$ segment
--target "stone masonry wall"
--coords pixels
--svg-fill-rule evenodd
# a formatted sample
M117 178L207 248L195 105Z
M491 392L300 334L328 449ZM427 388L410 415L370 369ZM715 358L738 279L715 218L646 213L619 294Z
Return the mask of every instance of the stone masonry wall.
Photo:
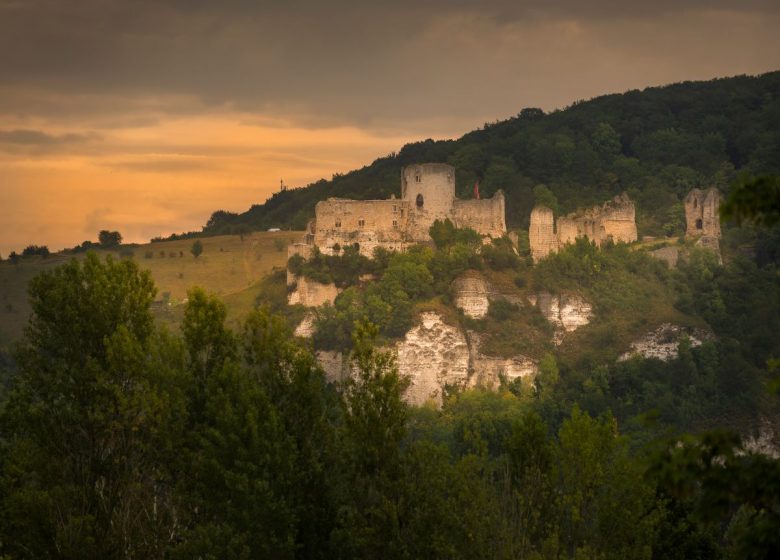
M716 188L713 187L706 190L694 189L688 194L684 202L686 221L686 236L691 237L696 237L701 236L719 238L721 237L721 233L719 213L720 195Z
M409 203L397 199L364 201L332 198L318 203L315 208L316 220L314 227L314 243L324 254L333 254L333 247L337 244L342 247L356 243L360 245L361 253L370 257L375 246L381 245L396 249L403 249L411 240L406 233L409 216Z
M535 262L566 244L572 243L580 237L586 237L600 246L610 241L631 243L637 240L637 233L634 204L625 193L602 205L581 210L559 218L553 228L553 215L551 210L543 206L537 206L532 210L529 232L529 239L532 256Z
M558 247L558 243L554 226L554 215L551 209L544 206L537 206L532 210L530 219L529 240L530 247L533 260L537 262L551 253L557 251Z
M467 227L473 229L482 235L497 238L501 237L506 233L505 214L505 197L502 190L498 190L493 197L488 199L454 200L452 211L452 220L455 226L461 228Z

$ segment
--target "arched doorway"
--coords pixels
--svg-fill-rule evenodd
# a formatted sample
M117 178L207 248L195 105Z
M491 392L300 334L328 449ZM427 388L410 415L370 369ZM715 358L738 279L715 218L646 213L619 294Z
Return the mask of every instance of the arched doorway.
M418 208L422 208L424 203L424 200L422 194L418 194L416 198L416 205Z

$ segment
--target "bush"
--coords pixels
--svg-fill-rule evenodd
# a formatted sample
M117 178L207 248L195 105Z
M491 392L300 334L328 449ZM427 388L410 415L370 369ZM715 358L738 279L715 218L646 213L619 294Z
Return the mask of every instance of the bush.
M195 258L197 259L203 252L203 245L201 241L200 240L196 240L192 245L190 251Z
M110 249L118 247L122 241L122 235L117 231L101 230L99 234L98 238L100 246L105 249Z
M34 245L29 245L23 250L22 255L24 257L37 255L45 258L49 256L50 252L47 246L43 245L42 246Z
M119 251L119 256L122 258L133 258L135 253L133 249L130 247L122 247Z
M500 271L507 269L517 269L520 263L520 258L517 254L509 237L503 237L499 239L494 239L490 245L483 246L482 251L483 258L490 268Z
M489 301L488 316L497 321L504 321L512 317L512 315L519 311L519 306L505 299L502 298Z

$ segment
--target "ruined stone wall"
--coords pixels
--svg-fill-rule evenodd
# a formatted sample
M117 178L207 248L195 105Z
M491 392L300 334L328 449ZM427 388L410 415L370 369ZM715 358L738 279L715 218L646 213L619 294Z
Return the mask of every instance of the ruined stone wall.
M552 209L542 206L537 206L532 210L530 219L529 240L530 247L533 260L537 262L552 252L557 251L558 244L554 226L554 218Z
M473 229L482 235L497 238L501 237L506 233L505 214L505 197L503 191L498 190L493 197L488 199L454 200L452 210L452 220L455 226L461 228L469 227Z
M586 237L600 246L609 241L630 243L637 240L637 233L634 204L625 193L602 205L581 210L559 218L553 229L553 214L549 208L538 206L532 210L529 233L529 240L532 256L535 262L564 245L575 242L577 238Z
M637 240L637 231L635 219L635 207L625 192L601 206L597 206L572 213L564 217L559 218L557 230L559 245L571 244L578 238L586 236L600 246L608 241L629 243Z
M362 254L371 256L375 247L379 245L398 250L405 248L411 240L406 232L408 228L409 203L397 199L364 201L332 198L318 203L315 208L314 242L324 254L333 254L333 247L337 244L342 247L358 243Z
M694 189L688 194L684 202L686 221L686 236L691 237L703 236L708 237L721 238L719 211L720 197L717 189L713 187L706 190Z

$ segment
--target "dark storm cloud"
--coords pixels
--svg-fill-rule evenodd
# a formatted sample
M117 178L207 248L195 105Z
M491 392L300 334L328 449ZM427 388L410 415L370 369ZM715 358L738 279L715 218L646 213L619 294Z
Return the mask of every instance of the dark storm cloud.
M22 129L13 129L11 130L0 130L0 151L12 154L25 153L32 153L39 154L53 152L60 152L71 151L102 139L102 136L96 133L75 133L51 134L40 130Z
M172 159L164 158L157 158L139 161L120 161L108 163L104 165L112 169L123 170L134 172L159 173L176 173L211 170L217 167L213 161L207 161L189 158L176 158Z
M391 2L296 0L257 1L243 0L0 0L0 83L10 89L55 90L63 95L140 96L190 95L196 100L184 110L225 107L289 117L308 126L354 123L366 126L394 119L433 117L456 114L471 118L485 115L500 116L529 104L551 106L646 79L674 80L771 69L778 64L776 29L780 2L767 0L657 0L653 2L560 0L398 0ZM51 104L24 95L5 106L5 111L55 113ZM74 103L86 112L103 110L110 114L110 106L79 97ZM734 21L733 44L726 50L722 37ZM170 103L163 112L181 110L179 103ZM705 55L721 63L701 64ZM610 79L624 71L623 81ZM0 91L0 115L4 107Z

